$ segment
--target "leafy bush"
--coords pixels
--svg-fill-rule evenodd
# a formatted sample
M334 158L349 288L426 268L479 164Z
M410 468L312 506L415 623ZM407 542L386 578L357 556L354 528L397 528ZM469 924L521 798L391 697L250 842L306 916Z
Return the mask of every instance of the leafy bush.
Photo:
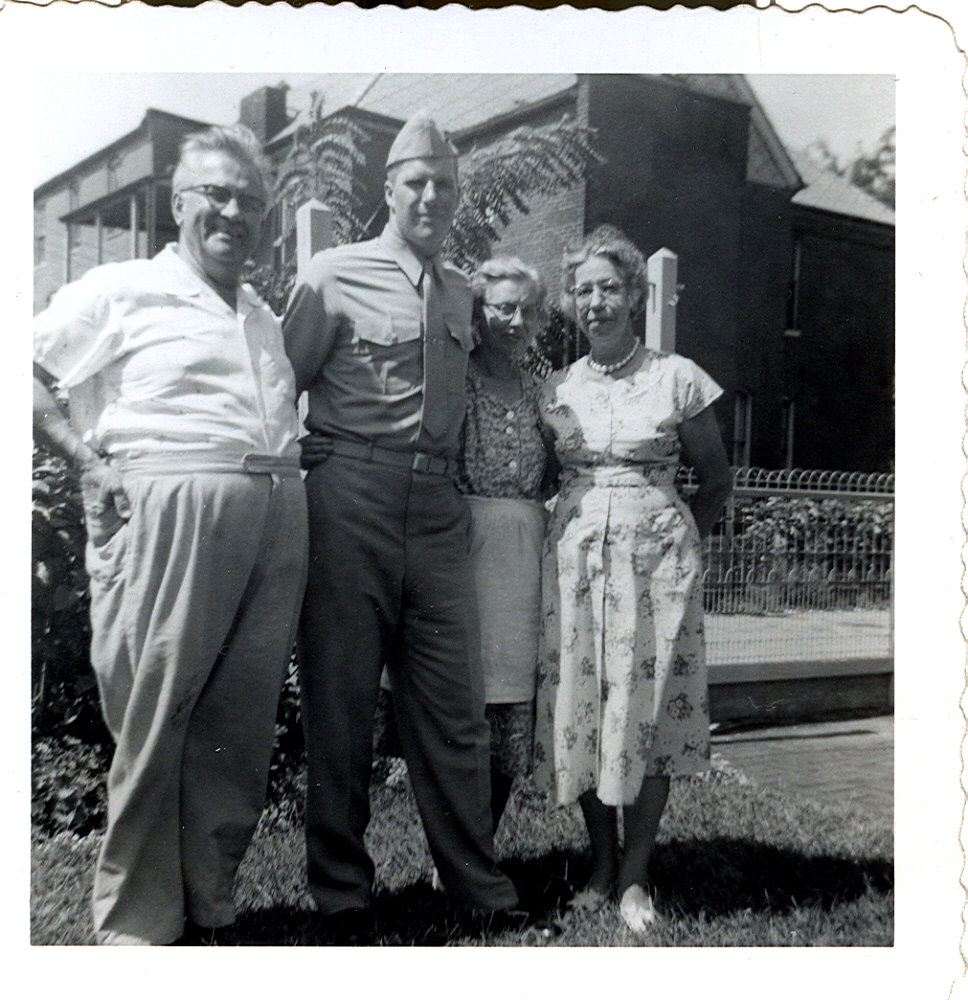
M110 740L101 720L96 683L89 660L90 638L88 581L84 566L85 530L78 480L68 463L38 443L34 449L32 502L32 725L40 733L65 732L99 744Z
M894 527L894 502L882 498L831 497L819 499L783 495L766 497L735 497L708 542L704 594L706 611L724 613L752 613L805 609L843 609L884 605L890 600Z
M294 256L280 268L263 265L251 267L243 274L243 280L251 284L261 298L277 316L282 316L285 312L290 294L295 283L296 271L296 261Z
M325 95L313 90L310 108L298 121L291 143L279 167L274 196L277 205L284 204L282 240L292 243L295 238L295 212L303 204L315 197L333 212L333 235L337 246L363 239L367 223L363 216L367 195L363 172L367 157L367 149L373 138L372 133L341 112L328 114L325 109Z
M525 368L541 378L546 378L554 371L559 370L571 364L588 351L588 342L575 323L558 308L553 305L547 309L547 316L536 336L533 344L528 347L523 363Z
M110 754L104 745L86 743L75 736L35 738L32 757L32 797L31 814L33 826L49 834L68 831L83 835L103 827L106 817L106 798L105 777L110 761Z
M294 654L290 660L277 711L274 748L270 766L267 800L271 807L282 808L294 805L297 813L291 818L300 818L304 789L301 780L306 758L299 706L299 685L297 661Z
M877 552L889 550L894 528L894 502L875 499L867 500L831 498L817 499L798 497L773 496L765 498L740 498L735 501L735 529L748 541L758 540L773 551L793 551L808 545L815 550L832 551L850 547L851 551Z
M460 161L460 201L443 254L457 266L469 273L491 256L493 243L515 215L529 213L529 201L536 196L552 195L575 187L586 178L591 167L605 161L593 146L594 132L566 116L557 123L539 126L521 126L492 143L471 149Z

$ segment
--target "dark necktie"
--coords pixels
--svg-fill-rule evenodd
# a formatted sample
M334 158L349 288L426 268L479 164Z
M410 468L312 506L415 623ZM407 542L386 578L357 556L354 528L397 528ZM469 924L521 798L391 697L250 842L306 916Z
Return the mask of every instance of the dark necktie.
M448 421L446 370L444 360L447 331L441 310L439 280L434 266L431 261L425 266L421 282L424 317L424 343L423 352L424 368L422 429L432 438L438 438L446 432Z

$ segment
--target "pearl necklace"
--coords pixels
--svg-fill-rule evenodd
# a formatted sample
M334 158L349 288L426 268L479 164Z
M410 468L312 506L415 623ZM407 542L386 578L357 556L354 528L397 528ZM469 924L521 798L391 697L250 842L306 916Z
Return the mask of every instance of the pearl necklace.
M587 364L595 371L601 374L610 374L620 369L629 363L637 352L639 345L639 341L635 339L631 351L622 359L612 364L604 364L594 361L590 352L586 358Z

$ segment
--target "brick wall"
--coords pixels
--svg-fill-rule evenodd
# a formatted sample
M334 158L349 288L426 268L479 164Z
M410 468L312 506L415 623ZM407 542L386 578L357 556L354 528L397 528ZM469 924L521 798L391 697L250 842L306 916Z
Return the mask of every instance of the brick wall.
M533 200L528 215L518 215L502 233L499 241L492 246L492 255L516 255L540 273L547 287L549 304L557 303L561 290L561 260L566 243L580 241L583 234L584 216L585 184L553 196L544 196Z
M737 388L736 341L739 311L740 242L750 110L743 105L699 94L655 78L620 76L589 77L588 123L599 132L599 148L607 160L588 180L586 229L607 222L620 227L647 257L664 246L678 254L678 280L683 286L677 309L677 351L695 360L729 391ZM732 440L732 409L728 399L716 406L725 441Z

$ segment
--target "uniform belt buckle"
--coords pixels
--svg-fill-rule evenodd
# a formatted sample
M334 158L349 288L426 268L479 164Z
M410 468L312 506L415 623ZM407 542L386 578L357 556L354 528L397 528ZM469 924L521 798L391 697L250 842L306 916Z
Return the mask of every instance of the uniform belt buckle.
M431 455L421 452L416 452L413 456L411 467L413 471L429 474L432 470L434 459Z

